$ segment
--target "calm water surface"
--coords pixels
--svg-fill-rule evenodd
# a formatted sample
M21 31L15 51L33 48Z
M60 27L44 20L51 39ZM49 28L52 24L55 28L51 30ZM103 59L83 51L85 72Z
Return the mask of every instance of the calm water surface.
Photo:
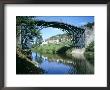
M44 54L42 55L38 53L34 52L32 52L32 60L37 62L39 63L39 67L44 70L44 74L94 74L94 65L87 61L84 57L82 59L82 57L80 58L70 57L63 55L59 55L53 54L55 55L49 54Z

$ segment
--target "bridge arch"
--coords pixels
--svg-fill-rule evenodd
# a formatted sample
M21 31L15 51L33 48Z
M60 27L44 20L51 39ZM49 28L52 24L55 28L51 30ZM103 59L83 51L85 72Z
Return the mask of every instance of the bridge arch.
M72 40L71 39L72 45L75 49L76 48L81 48L85 47L85 29L72 25L66 23L60 22L55 21L57 22L53 21L50 21L52 22L48 21L38 20L35 22L37 28L39 29L48 28L49 27L61 29L61 30L66 32L67 34L67 35L71 36Z

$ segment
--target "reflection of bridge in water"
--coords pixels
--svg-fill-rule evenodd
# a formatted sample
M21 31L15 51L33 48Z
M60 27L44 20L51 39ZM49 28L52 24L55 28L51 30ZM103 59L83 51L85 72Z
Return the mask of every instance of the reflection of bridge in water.
M85 29L81 28L68 24L60 22L49 22L41 20L37 20L36 22L36 26L37 26L39 30L45 28L49 27L61 29L61 30L66 32L69 37L71 37L72 40L71 41L74 48L81 48L85 47Z

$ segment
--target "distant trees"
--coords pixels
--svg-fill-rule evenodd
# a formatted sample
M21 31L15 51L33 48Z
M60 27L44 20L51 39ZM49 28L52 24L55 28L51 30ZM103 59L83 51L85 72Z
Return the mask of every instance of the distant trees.
M39 31L36 25L36 22L35 17L31 16L17 16L16 19L16 31L17 45L21 45L19 46L23 49L29 49L33 43L36 44L37 44L41 43L42 37L40 31L40 29Z
M95 22L90 23L89 21L86 25L83 25L90 29L93 29L94 23Z

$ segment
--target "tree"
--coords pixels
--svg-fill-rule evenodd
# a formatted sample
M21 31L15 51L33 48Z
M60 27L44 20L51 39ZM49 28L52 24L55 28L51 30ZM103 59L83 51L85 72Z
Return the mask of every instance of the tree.
M36 39L36 43L39 44L42 37L41 34L36 25L36 22L35 17L31 16L17 16L16 19L16 31L17 45L20 44L21 48L24 49L29 49L32 45L34 41L35 43L35 37Z
M83 25L91 29L93 28L94 24L94 22L91 23L89 22L85 25Z
M86 47L86 52L94 52L94 42L95 41L91 42L87 48Z

